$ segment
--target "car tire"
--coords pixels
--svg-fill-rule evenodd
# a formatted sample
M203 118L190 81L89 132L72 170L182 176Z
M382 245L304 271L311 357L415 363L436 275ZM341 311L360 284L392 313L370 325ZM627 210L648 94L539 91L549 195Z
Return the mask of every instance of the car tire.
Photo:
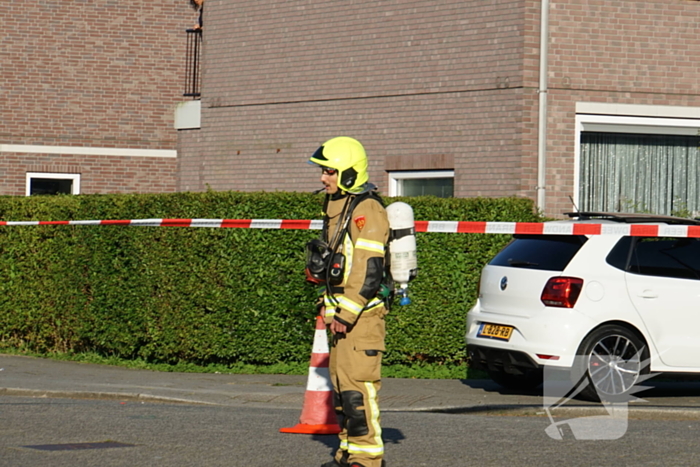
M523 374L519 375L509 374L502 370L488 370L488 375L494 382L507 389L515 391L529 391L536 388L542 384L543 380L543 374L542 370L525 370Z
M645 341L638 334L623 326L617 325L604 325L590 333L582 342L578 350L571 373L571 380L574 385L574 390L585 385L576 396L583 399L593 401L620 402L629 400L642 376L649 373L649 351Z

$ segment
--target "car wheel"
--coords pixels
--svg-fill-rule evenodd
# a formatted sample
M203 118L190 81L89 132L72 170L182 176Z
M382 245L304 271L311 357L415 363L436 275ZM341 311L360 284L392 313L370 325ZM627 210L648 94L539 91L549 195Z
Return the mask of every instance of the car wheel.
M523 374L519 375L510 374L500 370L488 370L488 374L493 381L505 388L511 390L526 390L528 391L536 388L542 384L543 380L543 374L542 370L526 370Z
M576 385L587 385L578 393L581 398L594 401L608 401L612 402L628 400L631 393L642 375L649 373L649 352L646 343L635 333L625 327L617 325L605 325L595 330L584 339L579 347L571 374L572 382Z

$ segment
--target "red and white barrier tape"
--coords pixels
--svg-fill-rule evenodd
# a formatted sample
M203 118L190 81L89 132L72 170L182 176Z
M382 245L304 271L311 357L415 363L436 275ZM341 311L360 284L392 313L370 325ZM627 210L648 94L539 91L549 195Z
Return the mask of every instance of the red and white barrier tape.
M617 224L599 224L570 222L564 223L493 222L441 221L415 221L416 232L453 233L505 234L568 235L617 235L655 237L700 237L700 226L690 225ZM62 221L0 221L0 226L68 225L121 225L155 227L198 227L221 228L278 229L321 230L322 220L247 219L137 219L135 220L84 220Z
M322 226L322 220L292 220L270 219L137 219L135 220L85 220L63 221L0 221L0 226L22 226L45 225L120 225L154 227L198 227L221 228L247 228L270 229L311 229L320 230Z

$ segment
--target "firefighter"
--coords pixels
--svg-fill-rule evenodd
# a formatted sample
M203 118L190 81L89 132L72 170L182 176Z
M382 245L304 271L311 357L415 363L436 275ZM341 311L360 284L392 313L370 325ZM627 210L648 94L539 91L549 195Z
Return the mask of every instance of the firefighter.
M321 467L382 467L384 450L378 402L382 354L385 350L385 317L387 310L383 300L378 295L384 276L384 263L389 233L389 224L386 212L373 184L368 182L367 157L361 142L349 137L338 137L325 142L312 156L309 162L322 168L321 180L326 190L325 214L322 240L328 247L329 254L328 267L322 280L325 284L325 292L319 304L319 310L331 332L329 369L334 391L335 410L341 417L340 446L333 459Z

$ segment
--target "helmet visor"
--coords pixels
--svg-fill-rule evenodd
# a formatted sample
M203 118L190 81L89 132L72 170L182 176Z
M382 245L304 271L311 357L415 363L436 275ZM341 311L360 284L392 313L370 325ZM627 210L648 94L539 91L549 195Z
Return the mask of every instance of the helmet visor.
M314 153L311 157L309 161L311 163L320 164L318 165L323 165L323 162L329 162L329 161L325 156L323 153L324 149L324 146L320 146Z

